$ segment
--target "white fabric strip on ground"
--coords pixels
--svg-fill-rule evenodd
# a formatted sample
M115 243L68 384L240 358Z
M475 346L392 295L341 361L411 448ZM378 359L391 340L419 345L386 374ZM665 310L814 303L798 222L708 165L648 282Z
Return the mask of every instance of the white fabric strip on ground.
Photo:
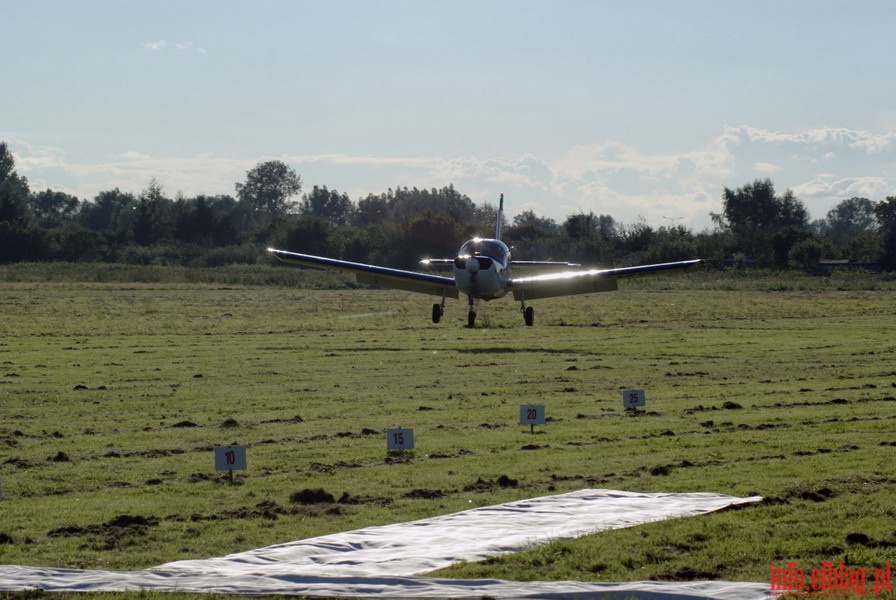
M712 493L645 493L605 490L582 490L575 492L474 509L418 521L374 527L271 546L224 557L166 563L145 571L123 573L9 566L0 566L0 590L43 589L47 591L105 591L144 589L175 591L294 594L344 596L437 597L548 597L620 593L631 598L636 584L650 598L761 598L768 590L768 584L721 582L594 584L574 582L542 582L464 581L411 577L461 561L476 561L560 539L571 539L595 532L661 520L707 513L734 505L758 502L760 497L741 498Z

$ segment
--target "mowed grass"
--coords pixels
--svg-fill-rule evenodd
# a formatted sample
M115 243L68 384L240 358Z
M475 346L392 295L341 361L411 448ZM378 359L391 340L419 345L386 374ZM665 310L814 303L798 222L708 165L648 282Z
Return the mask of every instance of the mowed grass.
M480 305L476 329L467 329L464 302L450 301L442 324L430 323L430 297L365 288L322 290L208 283L7 282L0 285L0 484L0 561L5 564L138 570L173 560L218 556L282 542L584 488L763 495L764 504L549 543L524 552L440 571L446 577L614 581L714 579L769 581L769 565L794 561L808 573L826 560L867 569L882 568L896 552L896 293L888 289L767 291L775 285L730 284L719 274L665 278L674 284L623 282L619 292L536 302L536 326L524 327L517 304L507 299ZM246 445L249 469L230 478L214 469L214 446ZM417 446L411 454L391 456L386 452L386 428L413 427ZM545 404L548 422L533 431L518 424L520 404ZM645 388L647 409L633 416L622 407L622 390ZM309 503L305 489L326 491L335 502Z

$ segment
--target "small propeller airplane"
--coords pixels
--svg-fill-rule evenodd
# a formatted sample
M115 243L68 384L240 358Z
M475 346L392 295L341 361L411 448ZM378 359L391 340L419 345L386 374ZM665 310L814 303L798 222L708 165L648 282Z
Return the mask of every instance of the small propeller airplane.
M454 259L425 259L420 261L422 266L449 265L453 267L453 277L403 270L269 248L268 251L282 261L308 267L353 272L360 283L440 296L442 301L432 306L432 321L437 324L443 317L446 297L459 298L463 293L469 301L468 327L474 327L476 316L476 301L481 300L490 301L512 293L515 300L520 302L525 324L531 327L534 323L534 308L526 305L526 300L618 290L618 280L663 273L683 272L699 267L704 261L699 259L611 269L580 269L581 265L574 263L546 261L511 261L511 250L501 239L503 224L503 194L501 194L496 220L495 235L493 239L474 238L465 242ZM573 270L516 278L511 276L511 265L528 266L567 267Z

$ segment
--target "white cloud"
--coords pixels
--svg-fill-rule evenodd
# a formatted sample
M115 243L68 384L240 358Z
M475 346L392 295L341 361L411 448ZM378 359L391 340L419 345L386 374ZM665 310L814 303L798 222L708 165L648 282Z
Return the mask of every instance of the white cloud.
M896 193L896 161L894 157L894 134L865 132L841 128L817 129L806 131L771 131L745 125L725 128L699 146L681 148L676 152L652 152L650 148L612 141L571 147L559 156L550 158L529 154L514 157L349 155L344 154L226 157L206 153L195 156L154 156L134 147L113 160L98 162L77 161L78 154L44 146L11 143L19 172L32 180L88 199L100 191L117 188L137 193L155 177L169 195L234 194L234 183L245 179L246 172L260 162L276 158L290 164L302 177L305 189L321 184L348 194L353 200L397 186L440 188L451 184L477 202L495 202L500 192L507 192L509 214L526 210L561 221L571 214L590 211L611 215L618 221L629 224L642 216L653 226L667 225L664 216L684 217L681 223L699 229L710 225L709 213L721 211L721 191L751 182L758 174L771 177L779 194L788 188L805 203L813 218L820 218L839 201L856 196L878 201Z
M60 149L50 146L29 144L19 139L14 139L7 140L9 148L13 155L17 172L24 174L28 172L56 168L65 162L64 154Z
M862 197L877 201L892 193L893 183L882 177L873 176L865 177L840 177L830 174L822 174L810 181L794 186L792 190L796 196L805 202L812 203L817 200L826 201L836 197L838 201L854 197Z
M144 50L152 52L160 52L165 50L168 48L172 48L179 52L190 52L194 51L194 46L192 42L170 42L164 39L160 39L156 41L143 43ZM206 49L198 46L195 50L196 53L202 54L206 54Z
M874 154L892 151L896 148L896 132L875 133L840 127L819 128L802 131L773 131L744 125L737 127L725 127L724 137L737 143L778 144L818 151L844 147L861 150L870 154ZM833 151L829 150L824 155Z

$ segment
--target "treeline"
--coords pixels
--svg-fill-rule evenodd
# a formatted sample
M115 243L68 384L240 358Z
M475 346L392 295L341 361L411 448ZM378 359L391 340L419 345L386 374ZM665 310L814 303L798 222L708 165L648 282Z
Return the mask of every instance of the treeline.
M303 195L300 175L278 160L261 163L247 173L246 181L235 184L236 196L224 195L169 198L154 178L138 195L114 190L104 191L88 201L58 191L30 191L27 180L16 173L14 160L5 143L0 143L0 263L28 261L104 262L144 265L216 266L269 260L263 250L269 246L403 268L414 268L421 257L451 257L463 241L475 235L491 236L497 207L489 203L478 205L451 185L440 189L395 188L352 201L346 194L318 186ZM758 180L739 188L722 190L723 212L712 215L714 229L696 233L680 225L654 228L643 222L621 224L608 215L574 214L561 223L528 211L517 214L505 226L504 237L518 258L534 260L573 260L590 265L615 266L703 257L713 265L756 266L778 268L816 268L821 258L848 260L896 270L896 196L877 203L864 198L845 199L820 220L810 221L804 205L789 191L777 196L771 180Z

